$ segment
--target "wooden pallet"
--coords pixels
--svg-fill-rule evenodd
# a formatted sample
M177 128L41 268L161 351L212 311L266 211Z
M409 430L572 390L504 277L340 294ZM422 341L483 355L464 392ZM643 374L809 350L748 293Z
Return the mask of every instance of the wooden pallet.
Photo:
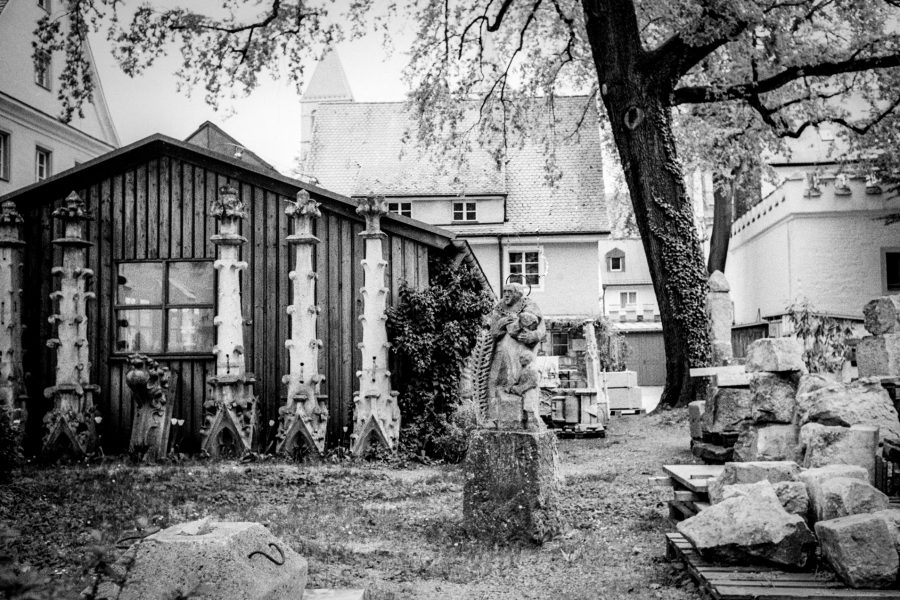
M610 416L635 415L642 415L646 414L646 410L641 408L634 408L630 409L610 409Z
M606 437L606 432L604 428L594 429L580 429L570 426L563 426L565 427L552 429L556 434L557 437L563 439L569 439L574 438L578 439L599 437L604 438Z
M757 566L723 566L707 561L700 556L683 535L669 532L666 536L668 558L683 561L689 573L697 584L703 596L715 600L791 600L795 599L822 600L899 599L900 589L877 590L873 589L855 589L847 587L830 572L786 572L773 567Z
M656 485L670 485L673 489L673 499L669 503L669 517L675 521L680 521L693 516L698 512L709 506L707 487L709 479L720 474L725 467L721 465L664 465L663 469L667 477L652 479L660 479L664 482L656 482Z

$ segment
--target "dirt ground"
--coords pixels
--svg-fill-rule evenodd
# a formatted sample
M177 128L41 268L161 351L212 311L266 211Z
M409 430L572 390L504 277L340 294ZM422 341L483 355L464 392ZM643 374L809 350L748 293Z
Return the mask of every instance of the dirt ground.
M664 533L671 530L666 503L672 490L649 486L647 477L659 474L662 463L691 463L686 411L667 411L656 415L614 417L606 439L560 440L561 464L565 478L564 511L573 528L564 537L540 547L520 546L494 547L466 537L462 527L462 473L459 467L354 463L314 466L268 462L137 467L119 463L96 466L25 470L0 487L0 523L11 529L0 536L43 598L77 598L103 560L115 559L114 541L136 526L161 527L208 515L220 520L259 520L309 561L309 588L369 588L373 600L428 599L653 599L676 600L699 597L682 568L665 560Z

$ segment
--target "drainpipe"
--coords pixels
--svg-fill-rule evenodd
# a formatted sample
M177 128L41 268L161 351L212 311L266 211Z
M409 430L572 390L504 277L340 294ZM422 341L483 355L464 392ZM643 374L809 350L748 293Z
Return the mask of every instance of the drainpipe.
M502 240L502 236L498 234L497 238L498 246L498 256L499 260L498 265L499 279L498 292L498 296L502 297L504 283L503 266L504 253L503 249Z

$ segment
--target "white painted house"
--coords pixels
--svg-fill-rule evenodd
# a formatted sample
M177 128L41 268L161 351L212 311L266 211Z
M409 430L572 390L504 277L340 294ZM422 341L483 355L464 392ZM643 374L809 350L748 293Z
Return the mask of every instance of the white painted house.
M42 16L61 17L67 3L63 0L0 0L0 195L43 179L117 148L119 141L88 46L87 53L91 60L94 83L93 102L83 105L84 118L75 116L69 124L60 120L62 105L57 96L59 84L57 80L64 61L63 52L58 52L35 58L32 44L37 23Z

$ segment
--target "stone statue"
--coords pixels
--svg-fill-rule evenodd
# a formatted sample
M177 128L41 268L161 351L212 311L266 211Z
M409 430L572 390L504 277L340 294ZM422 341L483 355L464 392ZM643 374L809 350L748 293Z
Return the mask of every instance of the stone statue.
M487 420L505 428L513 426L515 410L505 405L515 403L520 407L518 420L521 427L527 423L539 428L541 423L537 416L537 401L530 411L526 399L530 390L532 395L537 394L537 373L531 366L534 348L546 338L546 329L540 309L535 302L525 297L520 284L511 283L504 286L501 301L495 306L490 318L490 331L494 341L494 347L488 384L488 403ZM534 386L524 388L530 376L534 378ZM525 392L521 394L513 390Z
M129 450L143 455L145 460L155 460L166 456L168 449L169 432L173 408L168 396L170 387L170 372L168 368L160 365L154 360L143 354L133 354L128 357L129 369L124 379L131 391L134 402L134 415Z

